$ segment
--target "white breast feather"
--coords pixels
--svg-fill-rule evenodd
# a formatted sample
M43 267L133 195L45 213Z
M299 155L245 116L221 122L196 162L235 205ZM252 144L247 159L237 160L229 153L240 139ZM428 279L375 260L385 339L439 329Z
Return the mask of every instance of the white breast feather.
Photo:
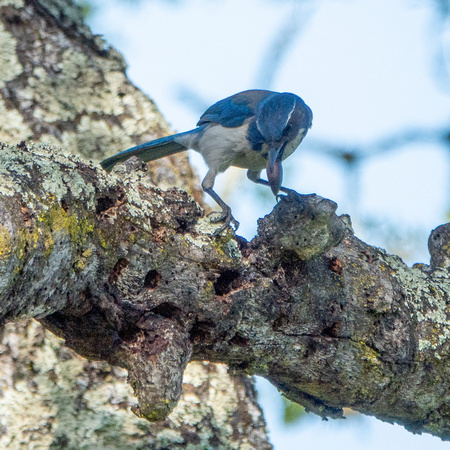
M247 144L248 122L243 125L235 128L226 128L216 124L207 127L199 138L196 134L184 136L178 142L189 148L198 151L203 157L206 163L216 174L225 171L228 167L233 166L249 169L254 171L258 171L264 169L267 163L267 159L262 157L262 153L267 155L268 149L265 143L261 151L252 150ZM294 141L287 146L284 152L283 159L285 159L293 153L300 143L303 138L305 130L302 129Z
M235 128L226 128L219 125L213 125L207 128L199 140L200 142L194 142L191 148L201 153L208 166L215 169L216 173L222 172L232 165L245 168L253 168L256 162L257 166L256 171L265 166L265 160L260 156L260 152L256 152L247 145L248 122L243 125ZM262 160L262 167L261 162L256 161Z

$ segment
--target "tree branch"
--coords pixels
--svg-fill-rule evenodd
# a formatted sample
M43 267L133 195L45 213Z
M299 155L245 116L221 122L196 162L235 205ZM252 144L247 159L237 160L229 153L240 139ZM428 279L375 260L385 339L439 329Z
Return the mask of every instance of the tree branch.
M244 376L230 377L220 365L191 363L186 370L182 398L168 420L155 423L144 422L126 411L135 398L130 391L124 397L123 377L113 375L119 370L104 364L86 361L64 348L31 320L26 325L11 323L1 329L0 380L3 395L0 399L0 447L35 445L55 448L104 447L125 448L142 441L158 447L183 448L190 444L205 448L212 446L264 449L271 448L251 380ZM84 24L80 8L71 1L39 0L3 0L0 6L0 43L2 50L2 69L0 75L0 107L2 114L0 141L14 145L19 141L49 142L63 147L66 153L80 153L86 158L102 159L125 148L168 134L172 131L151 100L127 79L124 59L118 52ZM101 304L103 300L97 289L96 264L108 264L107 249L100 251L111 239L92 228L97 213L91 211L93 193L83 189L97 178L92 168L80 170L82 177L77 179L77 161L54 156L62 165L41 167L47 157L36 156L26 162L47 178L39 186L40 191L32 195L26 189L12 199L8 197L16 189L8 164L0 167L1 175L9 174L2 191L8 199L5 203L16 212L12 215L0 209L0 265L10 276L0 287L6 301L4 305L5 319L42 313L46 315L47 305L57 312L63 304L74 306L73 313L81 316L88 310L93 318L97 308L90 303L91 295ZM188 192L201 204L203 195L196 175L189 164L187 154L148 164L148 173L153 183L161 187L177 186ZM120 201L121 192L110 185L111 192L102 190L95 207L102 216L106 235L110 232L106 211ZM37 285L21 300L14 290L34 283L24 277L29 274ZM112 279L126 267L126 258L113 261ZM99 353L103 344L109 345L109 328L105 326L106 336L101 335L95 354ZM75 283L80 288L72 292L70 286L76 277L87 277ZM17 174L26 173L31 167L26 165L17 169ZM14 247L19 251L12 260L7 255ZM20 198L30 200L30 204L14 203ZM34 300L43 298L50 302L45 306ZM9 230L20 231L13 241ZM84 348L88 355L95 338ZM81 330L86 336L100 330ZM7 217L16 219L17 223L6 222ZM61 202L59 193L67 195ZM82 195L77 203L73 197ZM37 334L47 336L42 341Z
M431 264L409 268L397 257L363 243L352 234L348 217L335 215L336 203L316 196L291 195L281 200L270 215L259 221L258 235L249 243L229 232L226 236L211 236L212 226L194 201L184 192L174 189L163 191L153 186L137 158L117 168L112 177L74 157L65 157L44 147L3 147L0 158L3 169L0 188L1 247L0 314L4 321L34 316L81 355L125 367L139 401L138 413L150 420L165 418L179 399L183 371L189 359L227 363L234 372L263 375L289 397L324 417L340 417L344 406L402 425L415 432L429 432L449 439L449 350L448 346L450 286L450 223L437 228L430 237Z
M165 421L152 423L143 420L129 413L129 409L136 401L131 388L126 383L127 371L103 362L86 360L63 345L61 341L33 320L7 324L0 332L0 382L2 393L0 400L0 419L3 432L0 437L0 448L27 448L38 442L41 448L63 449L96 448L120 449L129 448L166 448L175 449L198 448L243 448L268 450L273 447L268 443L264 420L256 401L256 394L252 379L246 376L229 376L225 365L190 362L185 372L183 389L184 393L175 409Z

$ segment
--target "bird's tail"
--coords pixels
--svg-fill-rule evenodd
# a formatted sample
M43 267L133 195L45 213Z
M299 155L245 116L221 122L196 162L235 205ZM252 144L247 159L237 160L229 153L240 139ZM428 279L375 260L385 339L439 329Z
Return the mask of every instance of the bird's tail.
M188 145L194 136L198 131L198 129L194 129L186 132L173 135L154 140L131 148L106 159L99 164L107 171L110 172L115 165L128 159L133 156L137 156L145 162L154 160L180 152L189 149Z

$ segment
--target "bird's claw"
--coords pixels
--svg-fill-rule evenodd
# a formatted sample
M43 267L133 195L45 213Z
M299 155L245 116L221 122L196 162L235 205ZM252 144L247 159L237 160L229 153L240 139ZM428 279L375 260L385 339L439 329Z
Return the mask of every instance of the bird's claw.
M239 222L232 216L231 211L224 211L220 213L218 212L211 212L206 216L210 218L210 223L216 223L224 221L224 224L215 230L213 234L218 235L222 233L228 226L233 225L235 232L239 227ZM213 215L216 215L216 217L209 217Z
M291 193L299 194L295 190L284 187L281 187L281 189L282 193L278 193L276 196L276 200L277 202L281 200L282 198L286 197Z

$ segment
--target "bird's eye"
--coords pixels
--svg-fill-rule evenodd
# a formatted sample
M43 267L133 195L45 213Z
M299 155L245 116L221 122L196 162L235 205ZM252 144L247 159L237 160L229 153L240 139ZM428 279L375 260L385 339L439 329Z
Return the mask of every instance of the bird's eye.
M289 133L292 129L292 124L289 123L285 128L285 133Z

